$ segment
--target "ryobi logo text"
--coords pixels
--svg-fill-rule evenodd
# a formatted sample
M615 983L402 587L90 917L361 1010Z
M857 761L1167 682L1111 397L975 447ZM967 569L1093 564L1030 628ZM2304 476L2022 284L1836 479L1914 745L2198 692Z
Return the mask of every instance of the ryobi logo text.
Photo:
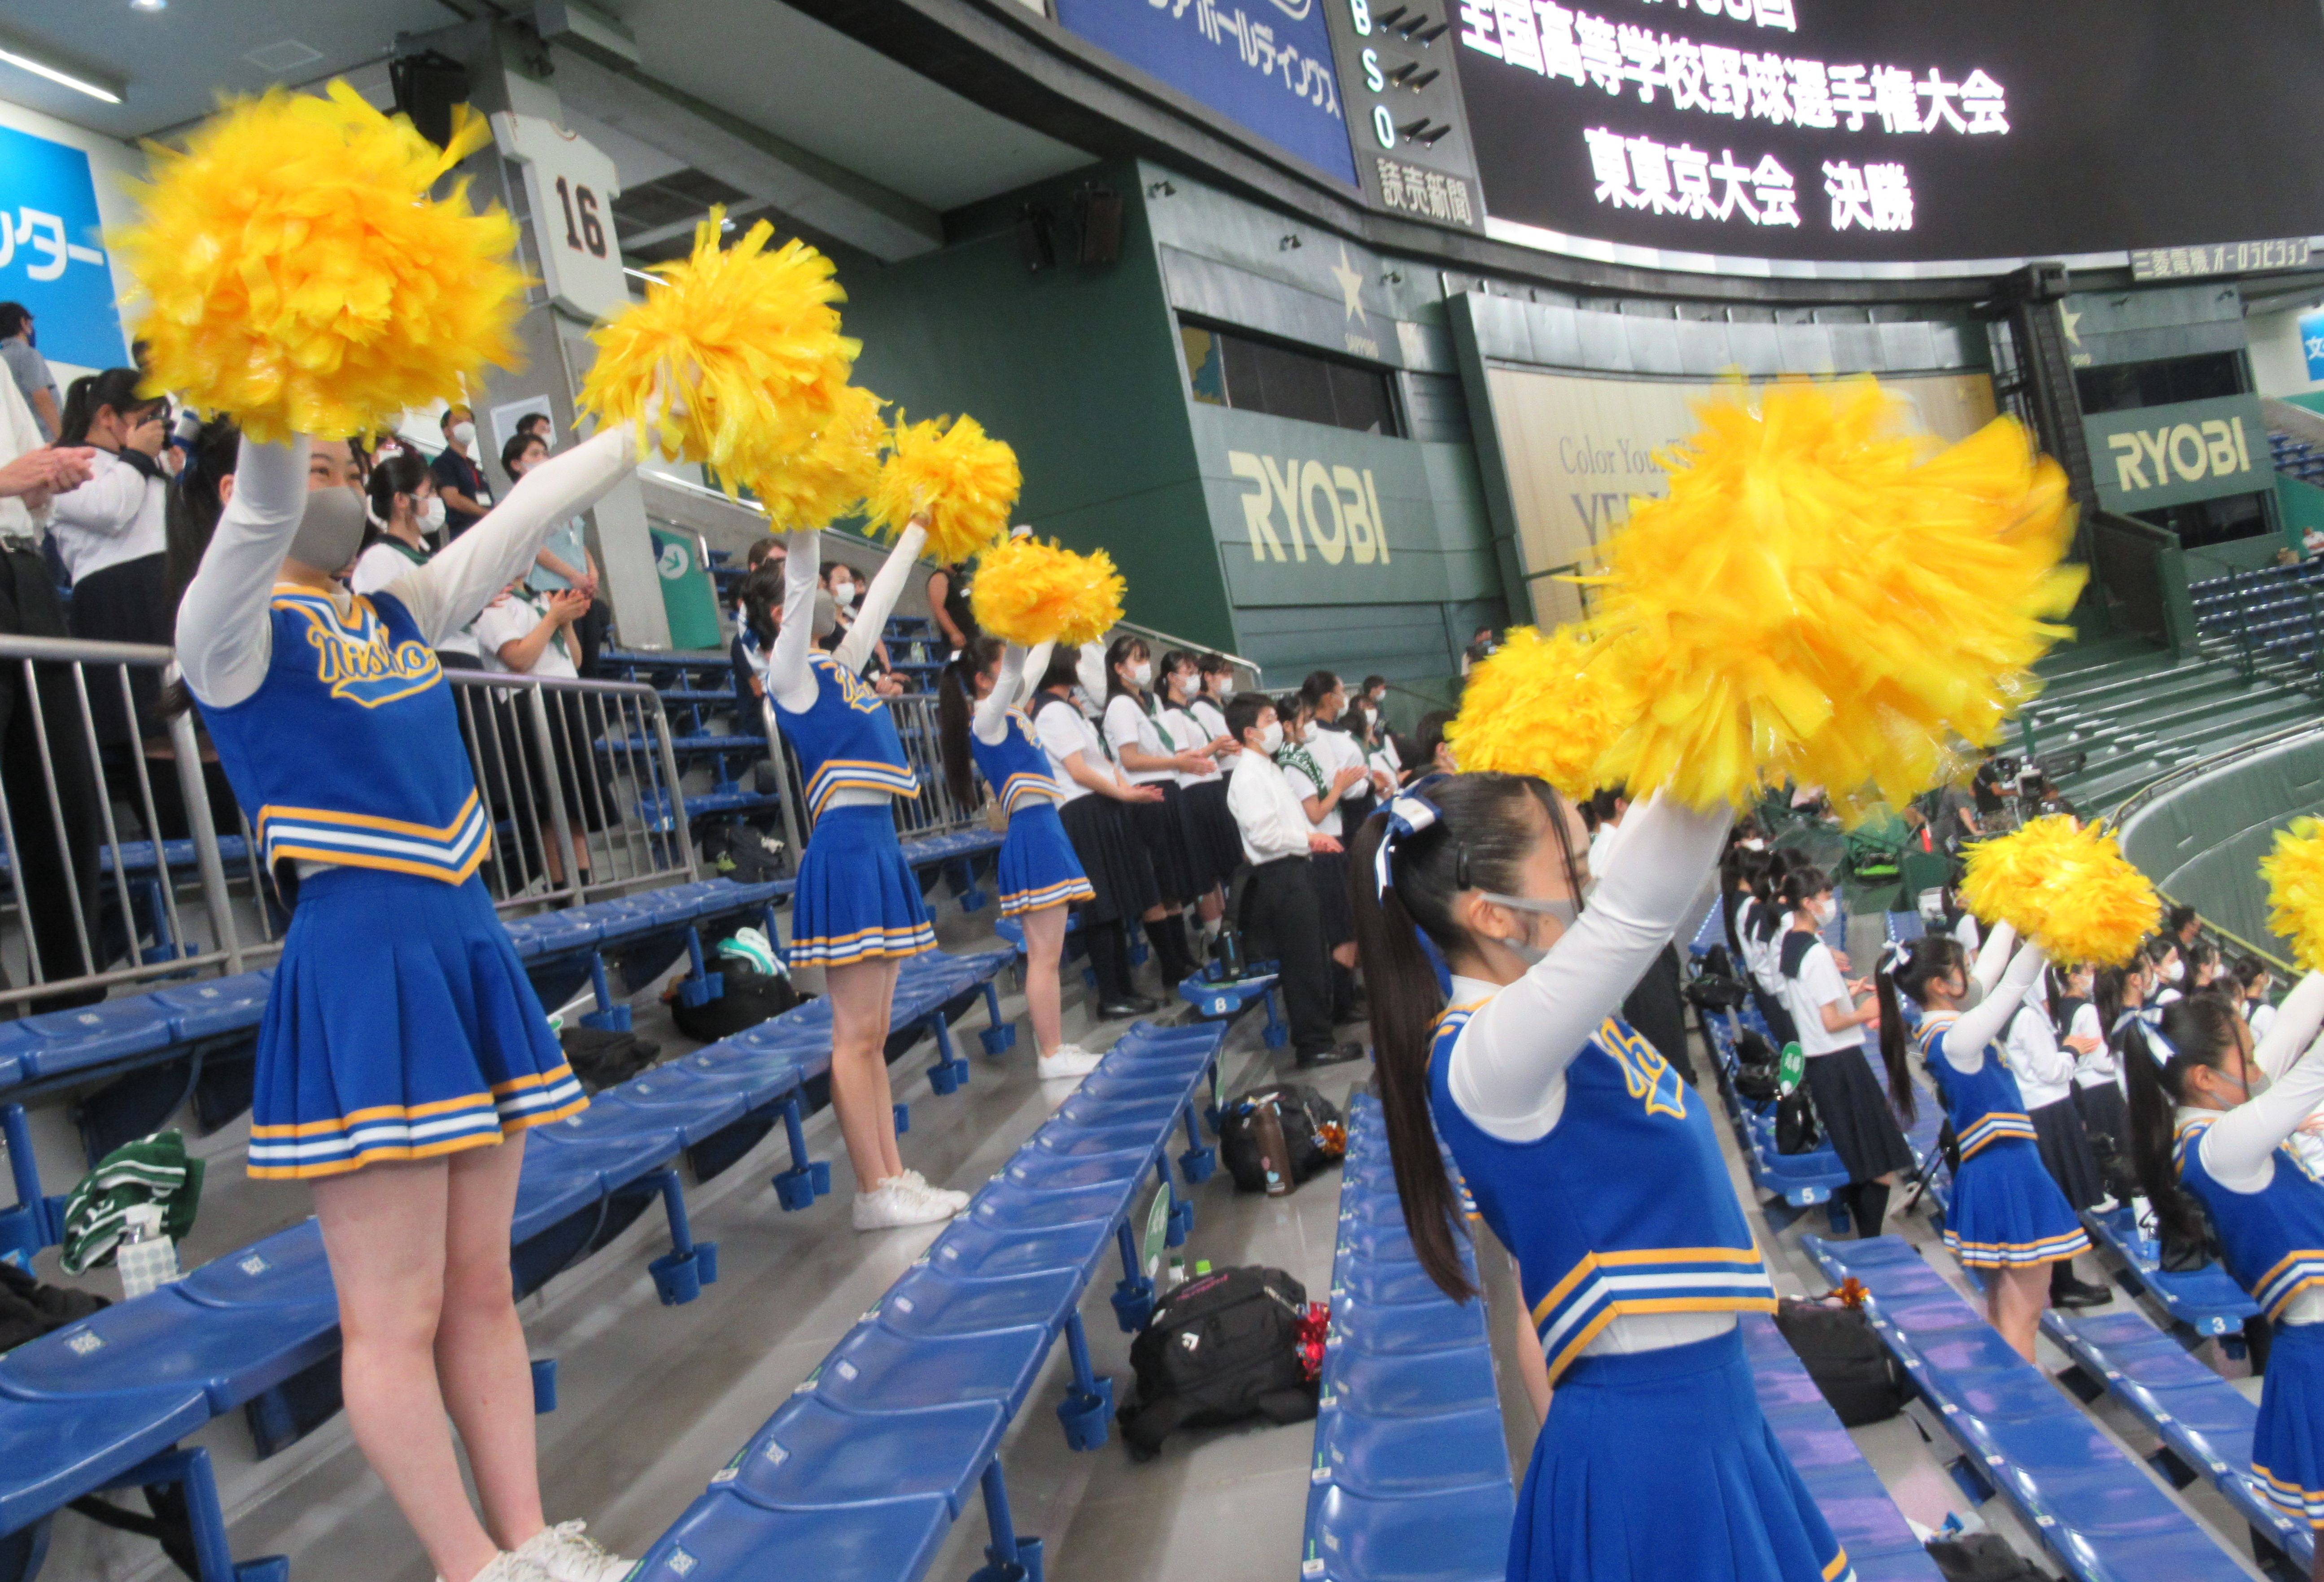
M2166 486L2173 481L2191 484L2209 477L2239 476L2251 471L2250 452L2241 417L2209 419L2199 423L2184 421L2151 430L2135 429L2106 436L2115 467L2116 488L2126 493Z
M1228 451L1230 470L1252 486L1240 499L1253 560L1307 562L1311 550L1327 564L1386 565L1390 560L1389 548L1371 470L1239 450Z

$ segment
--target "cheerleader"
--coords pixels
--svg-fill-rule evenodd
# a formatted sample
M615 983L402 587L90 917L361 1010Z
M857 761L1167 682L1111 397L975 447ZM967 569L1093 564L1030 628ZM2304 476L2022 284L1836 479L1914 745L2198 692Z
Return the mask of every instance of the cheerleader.
M2324 1058L2310 1043L2324 1015L2324 979L2311 972L2287 999L2269 1036L2258 1042L2231 1007L2209 996L2176 1003L2163 1013L2162 1033L2168 1058L2129 1062L2129 1101L2136 1170L2165 1236L2200 1236L2201 1226L2188 1196L2209 1213L2227 1272L2247 1291L2272 1325L2272 1338L2252 1442L2252 1470L2264 1497L2283 1513L2324 1535L2324 1187L2287 1147L2324 1097ZM2311 1576L2324 1579L2324 1541L2319 1541Z
M1848 962L1820 938L1838 910L1830 883L1819 868L1803 866L1793 869L1786 876L1782 902L1791 910L1792 926L1780 940L1778 966L1784 1005L1806 1059L1806 1080L1815 1110L1850 1180L1838 1195L1862 1239L1878 1235L1897 1173L1912 1171L1917 1163L1891 1112L1890 1102L1864 1056L1863 1028L1879 1023L1877 1001L1868 983L1844 979Z
M1127 804L1131 835L1148 852L1161 898L1144 916L1144 925L1167 984L1176 985L1196 970L1180 912L1204 887L1187 838L1179 775L1198 775L1213 765L1192 739L1181 742L1158 711L1151 695L1154 670L1150 650L1143 639L1127 634L1116 638L1105 652L1106 684L1102 720L1106 745L1133 786L1149 787L1159 792L1157 800Z
M1160 1003L1134 991L1126 932L1132 920L1158 908L1158 893L1149 857L1130 835L1126 812L1139 803L1159 803L1161 794L1150 785L1132 785L1106 755L1095 728L1073 700L1084 657L1076 651L1057 649L1042 672L1031 715L1035 735L1049 761L1050 777L1060 793L1059 817L1094 896L1084 916L1081 933L1098 982L1099 1017L1108 1019L1152 1013Z
M1988 1321L2030 1362L2050 1280L2043 1266L2089 1250L2089 1240L2042 1161L2036 1132L2012 1072L1994 1045L2045 965L2040 950L2029 945L2009 957L2015 931L1999 923L1991 931L1972 973L1966 951L1949 936L1926 937L1895 946L1878 974L1883 1053L1899 1114L1909 1122L1914 1111L1900 995L1910 997L1923 1012L1914 1046L1942 1096L1961 1154L1943 1239L1961 1263L1985 1277ZM1984 996L1966 1011L1973 984Z
M1032 652L980 634L943 671L939 684L939 725L948 785L963 807L976 803L973 772L981 773L1007 814L1007 831L997 860L1000 914L1020 919L1026 948L1026 992L1041 1080L1080 1078L1095 1069L1102 1057L1062 1041L1060 968L1068 907L1096 899L1057 814L1060 791L1020 703L1028 662L1047 668L1051 650L1047 643Z
M352 595L338 580L356 559L365 520L343 441L242 442L232 496L180 608L175 636L183 675L292 916L259 1034L249 1168L254 1176L309 1182L341 1309L343 1394L356 1439L444 1577L458 1582L613 1582L630 1568L582 1536L579 1522L547 1528L540 1508L528 1353L509 1284L510 1226L527 1129L579 1112L586 1104L477 872L492 839L434 645L527 567L550 526L590 504L634 467L635 432L621 422L543 467L454 548L368 596ZM472 1510L448 1429L456 1424L484 1512Z
M925 540L926 522L917 517L906 528L870 587L853 625L831 653L817 652L812 641L821 533L812 529L786 533L785 604L762 680L782 733L798 755L812 829L802 856L793 902L793 936L787 953L791 966L822 966L834 1017L831 1094L857 1184L852 1219L860 1231L946 1220L967 1206L967 1195L931 1186L901 1164L884 1050L901 960L936 948L934 929L896 833L892 800L918 795L919 786L885 702L858 680Z
M1711 1110L1614 1011L1696 901L1723 847L1729 810L1695 812L1655 797L1627 821L1593 891L1581 819L1543 782L1481 772L1429 780L1397 798L1357 836L1355 902L1378 1066L1376 1078L1405 1217L1417 1259L1441 1290L1463 1301L1475 1294L1461 1254L1461 1209L1437 1148L1441 1133L1482 1217L1514 1255L1554 1392L1517 1501L1506 1574L1528 1582L1798 1582L1846 1576L1849 1562L1765 1420L1736 1321L1738 1312L1772 1312L1775 1294L1720 1150ZM1444 1007L1423 936L1452 966L1451 1009Z
M1243 860L1239 830L1227 803L1228 780L1220 762L1240 750L1225 728L1223 715L1213 707L1204 710L1219 717L1214 729L1199 717L1202 680L1195 656L1185 651L1172 651L1163 656L1160 717L1167 725L1173 741L1192 740L1199 745L1193 751L1204 765L1199 772L1181 772L1177 778L1186 844L1197 874L1197 911L1206 943L1217 935L1223 912L1223 890Z
M2007 1022L2002 1040L2003 1057L2017 1084L2025 1114L2033 1124L2042 1163L2075 1214L2095 1207L2106 1198L2096 1158L2073 1098L2077 1061L2075 1054L2058 1036L2059 1008L2050 990L2058 972L2052 967L2040 977ZM2049 1304L2063 1308L2092 1307L2111 1302L2111 1290L2077 1280L2070 1257L2050 1263Z

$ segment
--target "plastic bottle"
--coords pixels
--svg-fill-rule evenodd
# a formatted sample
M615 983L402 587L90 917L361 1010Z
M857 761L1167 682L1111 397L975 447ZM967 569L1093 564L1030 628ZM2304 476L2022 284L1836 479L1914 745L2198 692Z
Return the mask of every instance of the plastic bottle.
M1259 1151L1261 1168L1264 1172L1266 1195L1271 1197L1287 1196L1295 1188L1289 1173L1288 1152L1277 1106L1271 1103L1261 1103L1255 1107L1253 1121L1253 1138Z

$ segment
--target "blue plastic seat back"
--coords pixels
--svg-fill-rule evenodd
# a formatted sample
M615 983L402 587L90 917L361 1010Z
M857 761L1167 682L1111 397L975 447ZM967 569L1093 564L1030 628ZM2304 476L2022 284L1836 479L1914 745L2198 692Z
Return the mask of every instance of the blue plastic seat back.
M288 1307L336 1302L336 1292L318 1223L310 1219L217 1259L189 1273L174 1287L193 1301L215 1307Z
M1034 1232L998 1230L957 1219L931 1244L927 1255L928 1266L954 1277L966 1279L1003 1279L1024 1275L1062 1272L1077 1273L1084 1280L1112 1244L1112 1227L1101 1223L1085 1222Z
M597 1095L592 1101L590 1114L601 1109L626 1108L657 1122L667 1120L676 1124L680 1140L689 1147L742 1119L749 1107L749 1083L703 1076L680 1065L642 1075Z
M1428 1417L1497 1406L1499 1398L1489 1350L1470 1347L1422 1353L1377 1355L1345 1350L1334 1358L1326 1381L1331 1395L1356 1405L1370 1417Z
M138 1393L158 1385L204 1390L214 1411L224 1412L337 1349L337 1312L336 1302L296 1307L212 1307L193 1302L170 1285L132 1300L124 1301L0 1355L0 1394L30 1400Z
M530 1129L523 1175L529 1178L536 1168L566 1175L593 1173L602 1178L606 1190L617 1189L654 1170L675 1156L681 1144L675 1126L652 1126L618 1134L603 1133L594 1135L568 1130L563 1122ZM642 1116L634 1111L622 1124L630 1124Z
M1004 1179L991 1183L975 1196L968 1212L973 1222L998 1231L1011 1232L1093 1222L1110 1225L1124 1217L1139 1183L1134 1177L1086 1186L1026 1188Z
M921 1576L932 1562L954 1519L951 1506L940 1496L896 1501L872 1509L772 1512L721 1487L698 1499L646 1553L632 1575L632 1582L764 1582L771 1575L867 1582L908 1582Z
M1315 1472L1351 1493L1367 1498L1398 1499L1459 1489L1509 1486L1508 1446L1499 1405L1425 1417L1372 1416L1344 1403L1352 1398L1342 1394L1341 1405L1318 1414L1314 1433Z
M818 1509L885 1504L934 1494L945 1498L955 1516L997 1448L1007 1421L1001 1404L988 1400L894 1413L859 1414L838 1410L811 1394L796 1394L777 1411L718 1476L739 1496L772 1509Z
M1013 1418L1047 1356L1052 1337L1048 1329L1039 1325L962 1336L904 1336L875 1320L860 1324L835 1346L807 1383L816 1395L835 1407L852 1412L915 1411L931 1407L991 1401Z
M1375 1354L1425 1352L1482 1344L1486 1336L1481 1304L1455 1305L1448 1300L1434 1304L1373 1306L1349 1298L1334 1304L1331 1320L1332 1341L1352 1349Z
M256 1029L262 1018L272 992L272 970L265 969L200 984L161 990L151 996L164 1010L177 1040L187 1041Z
M1061 1325L1079 1295L1079 1270L1053 1271L1000 1278L961 1278L941 1272L933 1263L910 1270L892 1285L874 1310L891 1328L907 1335L964 1334L1037 1325L1054 1329Z
M1318 1485L1312 1494L1306 1527L1310 1539L1300 1572L1304 1582L1499 1582L1507 1574L1509 1528L1514 1515L1514 1494L1506 1482L1499 1487L1480 1487L1390 1500L1371 1500L1333 1485Z
M1113 1153L1070 1156L1029 1147L1021 1149L1003 1168L999 1178L1026 1189L1069 1189L1137 1179L1152 1168L1157 1150L1128 1150Z
M174 1039L165 1010L149 995L138 995L79 1008L23 1018L15 1024L26 1037L18 1053L26 1074L47 1078L167 1048Z
M128 1393L41 1402L0 1401L0 1533L14 1532L106 1484L200 1429L214 1414L205 1392L198 1388L161 1385L143 1388Z

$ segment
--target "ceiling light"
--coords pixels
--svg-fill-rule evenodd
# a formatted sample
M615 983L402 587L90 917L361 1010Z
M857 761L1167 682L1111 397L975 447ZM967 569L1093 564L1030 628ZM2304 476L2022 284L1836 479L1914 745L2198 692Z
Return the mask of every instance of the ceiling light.
M118 88L71 73L9 48L0 46L0 63L13 66L108 104L120 104L123 98Z
M169 0L130 0L132 8L149 13L157 13L166 8Z

